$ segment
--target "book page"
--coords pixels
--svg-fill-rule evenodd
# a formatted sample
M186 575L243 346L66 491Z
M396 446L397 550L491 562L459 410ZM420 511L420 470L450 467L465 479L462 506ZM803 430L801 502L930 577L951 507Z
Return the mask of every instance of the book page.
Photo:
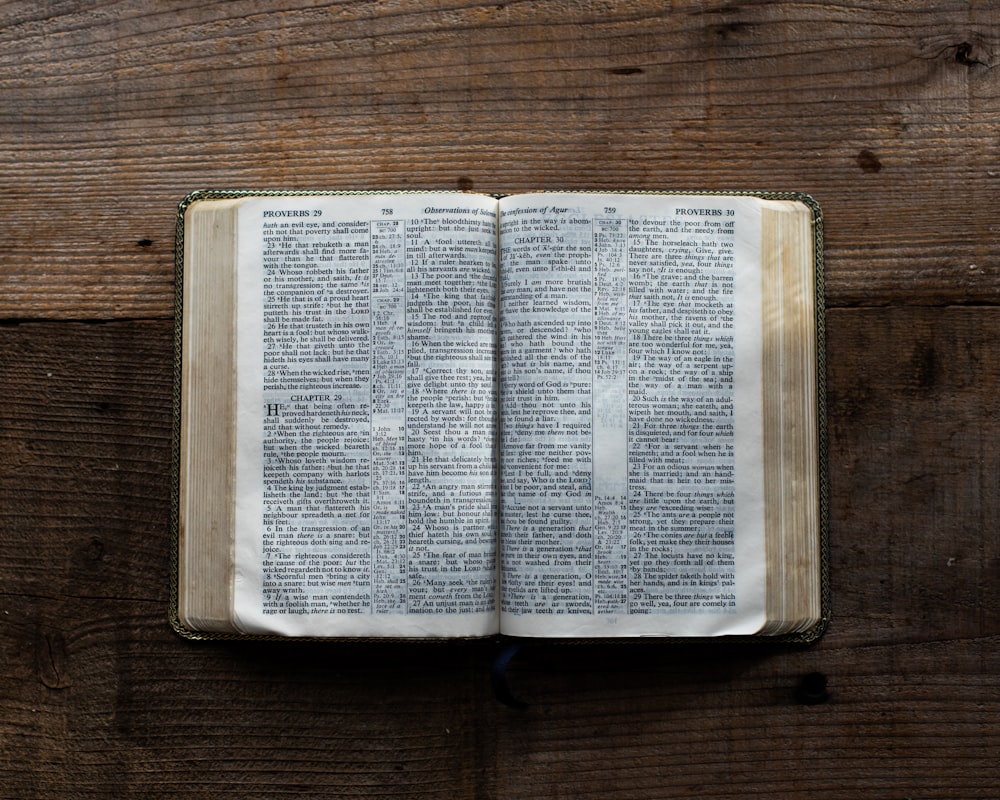
M237 542L234 608L237 625L246 632L306 636L476 636L496 632L496 201L488 197L434 192L430 194L264 197L245 200L238 214Z
M501 200L502 632L530 636L703 636L757 632L764 621L764 543L761 480L761 332L760 211L756 200L740 197L554 194L544 193Z

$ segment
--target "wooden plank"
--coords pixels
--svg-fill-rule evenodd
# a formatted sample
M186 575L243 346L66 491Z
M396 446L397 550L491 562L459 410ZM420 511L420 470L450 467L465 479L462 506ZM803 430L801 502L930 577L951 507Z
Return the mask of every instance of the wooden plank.
M1000 610L995 593L1000 550L996 537L1000 439L994 346L1000 310L983 308L834 310L829 317L831 510L834 622L825 639L807 650L659 645L592 646L528 645L512 664L509 681L528 709L508 709L489 697L493 644L415 645L204 644L177 638L166 625L168 554L167 528L172 327L169 321L98 323L39 322L0 326L0 380L8 390L0 421L5 467L0 484L1 585L0 798L112 795L126 798L301 796L392 797L785 797L852 798L860 795L992 797L1000 778L995 677L1000 668ZM827 702L807 706L795 692L811 672L827 677Z
M11 391L0 422L5 465L0 508L1 654L5 679L0 684L0 797L117 796L258 796L282 788L293 796L323 795L328 787L355 787L356 796L380 796L381 787L396 784L404 795L473 796L478 730L473 721L485 689L475 646L403 644L329 646L192 644L175 635L168 625L170 404L172 325L166 321L104 324L30 323L0 328L3 353L0 382Z
M832 639L809 651L787 653L633 647L561 649L547 645L525 653L511 681L530 705L523 711L502 710L496 729L495 797L661 798L694 797L733 800L771 797L840 800L861 797L994 797L1000 773L996 760L1000 739L995 722L999 707L994 689L998 638L840 649ZM796 693L806 678L817 674L826 679L826 701L812 706L796 701Z
M995 677L1000 669L1000 607L995 590L1000 573L997 487L1000 482L1000 404L995 391L1000 369L991 354L1000 321L998 309L898 309L835 310L828 316L828 355L833 621L827 636L813 649L791 651L644 646L566 648L548 644L530 645L510 678L515 691L531 703L524 713L504 712L509 725L497 724L496 796L624 798L678 796L717 798L775 797L846 798L862 796L992 798L1000 781L1000 735ZM797 705L796 692L808 675L822 675L827 701L816 705Z
M484 3L440 0L418 6L351 4L272 11L261 2L149 4L10 4L0 11L0 152L6 182L0 193L0 318L164 318L172 315L172 217L177 201L191 189L208 187L431 188L512 191L539 189L767 188L812 191L826 210L831 306L997 302L1000 271L991 229L997 213L999 87L992 72L999 46L996 8L967 3L866 5L673 3L636 0L595 9L579 2Z
M1000 310L993 308L954 308L943 310L862 310L835 312L828 322L828 398L830 409L830 467L835 568L840 576L836 614L843 641L860 646L892 641L962 640L1000 634L1000 602L994 589L1000 576L1000 542L995 533L1000 512L1000 400L994 388L1000 383L1000 369L991 344L1000 329ZM866 574L864 586L853 577Z

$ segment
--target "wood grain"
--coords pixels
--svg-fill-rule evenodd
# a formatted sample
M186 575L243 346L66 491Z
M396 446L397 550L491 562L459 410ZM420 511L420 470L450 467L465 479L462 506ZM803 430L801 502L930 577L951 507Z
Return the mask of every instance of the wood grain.
M841 3L549 2L299 3L280 11L265 2L65 2L0 5L0 418L0 798L153 797L540 798L995 798L1000 779L1000 601L1000 399L997 223L1000 170L1000 20L994 3ZM234 645L185 642L167 626L174 208L188 190L205 187L538 189L770 188L809 191L823 204L826 226L830 492L834 615L827 637L810 649L528 645L513 659L509 685L528 707L507 708L492 697L489 674L496 644Z
M998 12L980 4L843 4L827 8L797 3L738 5L651 2L579 3L557 2L304 5L279 13L258 2L178 4L170 9L138 3L62 4L49 12L27 3L0 10L0 157L6 180L1 195L0 316L56 318L165 318L171 314L172 212L180 198L194 188L455 188L496 191L566 188L795 189L814 193L828 216L830 305L899 303L895 288L905 281L909 305L996 301L999 268L992 242L998 182Z

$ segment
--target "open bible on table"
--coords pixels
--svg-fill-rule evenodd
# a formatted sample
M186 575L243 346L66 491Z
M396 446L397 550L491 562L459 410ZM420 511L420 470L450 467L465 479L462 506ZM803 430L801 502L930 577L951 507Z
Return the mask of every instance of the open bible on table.
M500 197L456 192L328 193L203 191L187 196L178 210L174 626L187 636L388 637L763 637L809 641L822 634L827 618L824 448L822 222L818 205L806 195L786 193L532 193Z

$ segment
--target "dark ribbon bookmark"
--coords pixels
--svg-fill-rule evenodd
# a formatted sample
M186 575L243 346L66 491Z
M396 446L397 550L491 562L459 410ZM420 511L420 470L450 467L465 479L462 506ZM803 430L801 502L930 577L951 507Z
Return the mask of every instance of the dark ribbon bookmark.
M514 696L509 687L507 676L507 668L520 649L520 645L514 643L506 646L494 661L491 671L491 681L496 699L501 703L509 707L521 709L526 708L528 704Z

